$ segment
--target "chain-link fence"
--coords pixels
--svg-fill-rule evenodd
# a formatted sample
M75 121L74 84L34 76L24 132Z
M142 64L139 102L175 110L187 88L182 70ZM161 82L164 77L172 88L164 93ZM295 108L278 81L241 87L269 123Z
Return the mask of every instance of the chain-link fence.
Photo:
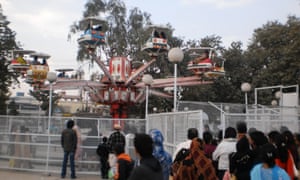
M0 169L10 169L31 171L53 173L60 173L63 156L63 150L61 146L61 132L66 127L65 122L71 118L51 117L50 122L48 117L40 116L41 117L13 116L0 116ZM95 118L73 117L72 118L80 128L81 134L81 147L82 151L81 156L76 162L76 169L78 174L100 174L99 159L96 153L96 149L102 138L102 136L109 136L112 131L113 122L117 119L112 120L111 118ZM145 119L120 119L125 134L131 134L145 132ZM132 144L127 143L126 150L132 156L134 156Z
M82 154L81 158L76 161L77 174L100 174L99 162L96 150L102 136L109 136L112 130L112 126L116 119L106 118L70 117L53 117L49 118L45 116L0 116L0 169L13 169L39 172L60 173L63 156L63 151L60 143L61 133L65 126L66 120L73 119L80 128L82 144L81 143ZM279 108L260 106L253 107L252 105L247 107L242 104L209 103L191 102L180 102L179 107L179 112L159 113L149 114L147 122L143 119L120 119L127 140L126 145L126 151L134 159L136 158L134 152L133 143L134 133L140 133L149 132L150 129L155 128L159 129L162 133L165 140L164 144L167 151L172 154L177 144L187 139L187 129L193 127L198 129L201 137L205 127L217 136L218 132L229 126L235 127L238 121L246 121L248 128L255 128L267 133L273 130L289 129L293 132L300 132L300 112L299 107L284 107Z

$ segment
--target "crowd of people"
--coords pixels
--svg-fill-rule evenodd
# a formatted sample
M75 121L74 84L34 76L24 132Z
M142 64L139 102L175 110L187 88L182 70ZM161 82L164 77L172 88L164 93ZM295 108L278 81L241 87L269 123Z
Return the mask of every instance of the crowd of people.
M164 138L162 132L157 129L152 129L147 133L139 134L135 134L133 141L136 155L136 160L125 153L125 148L126 142L120 126L114 126L114 132L108 137L104 136L96 151L100 158L101 172L102 179L127 180L167 180L171 179L176 180L250 180L293 180L298 179L300 139L300 134L294 134L287 129L275 131L275 130L267 133L252 128L248 130L246 122L238 122L235 127L227 127L222 136L215 138L209 130L202 132L202 138L200 138L197 128L189 128L187 131L187 140L177 145L173 155L169 154L164 147ZM62 138L62 144L65 151L61 177L65 177L66 165L66 160L70 155L71 161L71 178L75 178L74 159L77 141L76 134L72 128L75 124L71 122L67 124L67 129L63 131ZM72 142L71 147L67 142Z

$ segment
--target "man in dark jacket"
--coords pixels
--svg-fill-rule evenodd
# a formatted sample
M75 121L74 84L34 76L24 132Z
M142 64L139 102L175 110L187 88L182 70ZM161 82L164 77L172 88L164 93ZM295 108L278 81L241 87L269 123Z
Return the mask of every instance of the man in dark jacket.
M61 135L61 144L64 151L64 156L61 173L61 178L65 178L66 174L66 170L67 166L68 158L70 158L71 180L76 178L75 173L75 166L74 157L76 149L77 139L76 132L72 129L74 125L74 121L73 120L69 120L67 123L67 128L63 130L62 134Z
M102 139L102 143L99 144L97 148L97 153L100 159L101 173L101 175L103 179L107 179L108 177L108 172L110 167L109 166L108 160L109 152L109 147L107 141L108 140L106 136L105 135Z
M149 135L145 134L136 134L134 140L134 145L137 156L138 157L140 161L138 166L134 168L129 179L130 180L154 180L152 179L159 180L163 180L163 175L162 168L158 160L152 155L153 149L153 143L152 139Z

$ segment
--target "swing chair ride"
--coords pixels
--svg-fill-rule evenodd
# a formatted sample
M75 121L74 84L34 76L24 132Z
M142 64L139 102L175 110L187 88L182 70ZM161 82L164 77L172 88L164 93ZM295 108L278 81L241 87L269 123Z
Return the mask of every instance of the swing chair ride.
M167 28L162 26L158 26L152 25L147 27L150 37L142 48L142 50L148 53L152 59L142 64L136 68L133 68L132 63L137 61L131 61L125 56L113 56L109 59L108 68L100 56L97 56L96 49L105 44L105 33L104 29L106 21L96 17L88 17L80 21L80 29L84 33L78 38L78 43L88 49L91 54L93 54L94 60L104 73L101 79L97 81L70 79L59 78L53 85L53 89L60 90L75 89L79 88L89 92L89 96L92 101L99 104L110 105L110 110L112 118L116 119L113 124L120 123L120 119L128 117L128 108L135 103L142 103L146 97L145 89L146 85L141 78L149 67L157 61L157 56L162 53L167 53L170 48L166 34ZM193 60L189 64L187 69L193 72L193 76L183 77L177 77L177 86L193 86L211 84L214 78L224 76L225 72L223 67L224 63L219 67L207 62L201 61L196 61L202 52L208 52L208 58L214 61L215 52L213 48L195 48L187 50ZM46 60L51 56L40 54L28 51L24 51L35 59L45 60L44 64L36 65L32 63L28 64L24 64L20 63L20 67L12 62L12 68L21 72L27 76L28 82L34 85L36 83L43 83L49 70ZM161 90L167 87L173 87L174 83L174 77L169 78L154 79L150 87L149 94L165 98L173 98L173 94ZM204 76L209 78L209 80L204 80ZM49 88L46 84L43 89ZM15 53L22 54L19 52L15 51Z

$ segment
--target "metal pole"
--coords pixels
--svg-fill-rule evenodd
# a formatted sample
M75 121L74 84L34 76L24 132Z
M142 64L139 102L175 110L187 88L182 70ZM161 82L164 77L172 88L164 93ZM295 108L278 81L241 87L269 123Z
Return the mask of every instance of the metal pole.
M145 104L146 102L145 107L145 112L146 126L146 132L148 132L148 126L149 128L148 119L148 101L149 97L148 99L149 93L149 85L146 85L146 100Z
M248 112L248 105L247 92L245 92L245 109L246 115Z
M50 177L51 174L49 172L49 162L50 146L50 128L51 122L50 124L51 119L52 105L52 82L50 82L50 86L49 101L49 105L48 120L48 140L47 153L46 168L47 173Z
M173 102L174 104L173 103L174 112L178 111L177 110L176 106L177 94L177 63L174 63L174 93L173 97L174 95L173 99L174 98Z

